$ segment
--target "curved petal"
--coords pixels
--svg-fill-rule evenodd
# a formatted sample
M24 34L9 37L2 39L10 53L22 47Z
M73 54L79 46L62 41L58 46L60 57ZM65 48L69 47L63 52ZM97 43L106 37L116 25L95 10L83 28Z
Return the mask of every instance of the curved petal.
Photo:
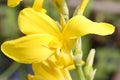
M48 35L29 35L21 38L15 39L17 40L7 41L2 44L1 48L4 54L9 57L18 62L25 63L29 64L30 63L40 62L46 59L51 55L52 55L53 52L54 54L54 50L49 48L48 46L50 41L54 40L56 39L52 36Z
M26 8L22 10L19 15L18 20L19 26L22 32L26 34L34 34L38 33L45 34L50 34L55 36L59 36L60 32L60 31L56 22L51 18L47 15L41 12L35 11L34 9L30 8Z
M57 57L57 61L56 62L58 66L62 68L62 67L65 68L70 66L74 64L72 57L73 56L69 53L71 52L61 51L59 55L60 56L55 56Z
M74 17L70 20L69 20L66 26L63 31L64 36L68 37L75 38L88 34L91 34L104 35L102 36L112 34L114 32L114 28L116 28L112 25L107 23L101 23L93 22L90 20L81 15L79 15Z
M18 4L19 6L19 4L21 0L7 0L7 5L10 7L16 7Z
M35 74L35 79L38 80L72 80L68 71L69 70L59 68L55 63L49 60L45 61L41 63L32 64L32 67Z

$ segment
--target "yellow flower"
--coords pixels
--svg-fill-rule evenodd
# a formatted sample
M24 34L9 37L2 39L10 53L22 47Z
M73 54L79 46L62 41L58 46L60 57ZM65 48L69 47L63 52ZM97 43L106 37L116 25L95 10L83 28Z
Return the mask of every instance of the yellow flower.
M72 80L69 73L67 69L62 69L58 67L55 63L50 60L45 60L47 61L44 61L40 63L36 63L32 65L33 70L35 73L34 74L36 75L32 76L34 75L28 75L28 80Z
M7 41L2 44L1 48L4 54L14 60L18 62L29 64L32 64L33 70L35 74L34 76L30 75L28 75L28 79L31 80L71 80L71 78L68 71L68 66L69 68L72 64L73 66L73 59L71 55L71 51L74 44L79 37L89 34L92 34L103 35L103 36L111 34L114 32L114 26L110 24L106 23L100 23L94 22L88 19L82 15L79 15L75 16L72 18L66 23L64 23L64 19L61 17L61 26L58 25L55 20L54 20L47 15L45 14L46 10L42 8L43 0L35 0L35 1L32 8L26 8L21 11L18 17L18 22L20 30L25 34L26 34L26 36L19 38L15 40ZM16 0L8 0L8 4L9 3L13 6L15 6L19 4L19 1ZM59 28L62 27L63 29ZM84 10L83 7L82 10ZM63 0L59 0L61 1Z
M57 63L60 64L65 67L72 64L73 63L72 58L70 52L74 44L79 37L89 34L92 34L103 35L103 36L111 34L114 32L114 26L110 24L106 23L100 23L94 22L88 19L82 15L79 15L75 16L68 21L64 26L64 29L61 30L58 26L58 24L54 20L44 13L44 9L42 9L41 2L44 0L35 0L35 2L33 6L33 8L26 8L21 11L18 18L18 22L20 29L26 36L11 41L7 41L3 43L1 48L5 55L6 55L16 61L23 63L35 63L40 62L45 60L49 57L55 53L57 59Z

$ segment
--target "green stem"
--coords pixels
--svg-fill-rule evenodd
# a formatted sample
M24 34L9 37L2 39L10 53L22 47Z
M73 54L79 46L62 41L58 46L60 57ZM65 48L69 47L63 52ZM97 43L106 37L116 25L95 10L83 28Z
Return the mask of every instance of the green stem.
M77 59L79 60L74 60L74 61L76 68L77 71L79 76L80 80L86 80L82 67L83 66L78 64L80 63L76 62L80 60L81 62L82 58L82 48L81 38L79 38L76 43L76 46L74 54L73 52L74 56L80 57ZM80 54L81 56L81 57L79 56Z
M84 74L84 73L81 66L77 66L76 64L76 69L78 73L80 80L86 80Z
M14 62L1 76L0 74L0 80L7 80L8 77L10 77L10 75L16 71L21 65L22 64Z

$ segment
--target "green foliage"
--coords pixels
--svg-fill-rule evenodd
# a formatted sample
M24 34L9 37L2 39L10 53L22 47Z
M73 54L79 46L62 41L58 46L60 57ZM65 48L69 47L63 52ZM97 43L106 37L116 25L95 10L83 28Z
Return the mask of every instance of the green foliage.
M104 47L106 48L99 48L95 51L97 51L96 56L96 63L95 68L96 66L97 70L96 74L97 72L95 80L110 80L110 75L112 78L113 73L120 67L120 61L119 63L120 59L120 51L118 49L114 48L110 48Z
M45 0L44 4L44 8L47 10L47 14L55 20L59 21L59 14L55 8L52 4L53 3L49 0Z
M4 5L0 5L0 19L1 23L0 28L2 30L0 36L2 36L2 37L11 39L12 38L16 38L18 36L19 32L19 30L17 26L17 15L15 14L17 14L16 10L12 8L8 8L8 7Z

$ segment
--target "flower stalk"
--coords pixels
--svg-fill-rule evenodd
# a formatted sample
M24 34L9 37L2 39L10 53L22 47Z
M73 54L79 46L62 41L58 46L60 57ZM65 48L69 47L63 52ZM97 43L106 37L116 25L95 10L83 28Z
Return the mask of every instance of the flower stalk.
M93 65L95 53L95 49L91 49L86 61L86 64L84 68L85 75L87 79L88 80L93 80L94 78L95 72L96 74L96 70L97 69L93 70Z
M81 5L78 6L78 9L77 7L74 13L73 16L78 15L83 15L83 13L88 3L88 0L82 0ZM76 45L76 49L74 53L74 56L81 55L81 58L78 60L82 60L82 54L83 56L82 50L82 46L81 37L77 40ZM86 80L85 75L83 70L82 65L78 65L75 60L74 58L75 65L78 75L80 79L81 80Z
M74 56L74 61L77 73L78 73L80 80L86 80L85 77L82 67L82 65L80 65L80 64L82 60L82 53L83 55L82 51L81 46L82 48L81 39L82 38L79 38L76 43L76 45L75 52L73 53L75 57Z

